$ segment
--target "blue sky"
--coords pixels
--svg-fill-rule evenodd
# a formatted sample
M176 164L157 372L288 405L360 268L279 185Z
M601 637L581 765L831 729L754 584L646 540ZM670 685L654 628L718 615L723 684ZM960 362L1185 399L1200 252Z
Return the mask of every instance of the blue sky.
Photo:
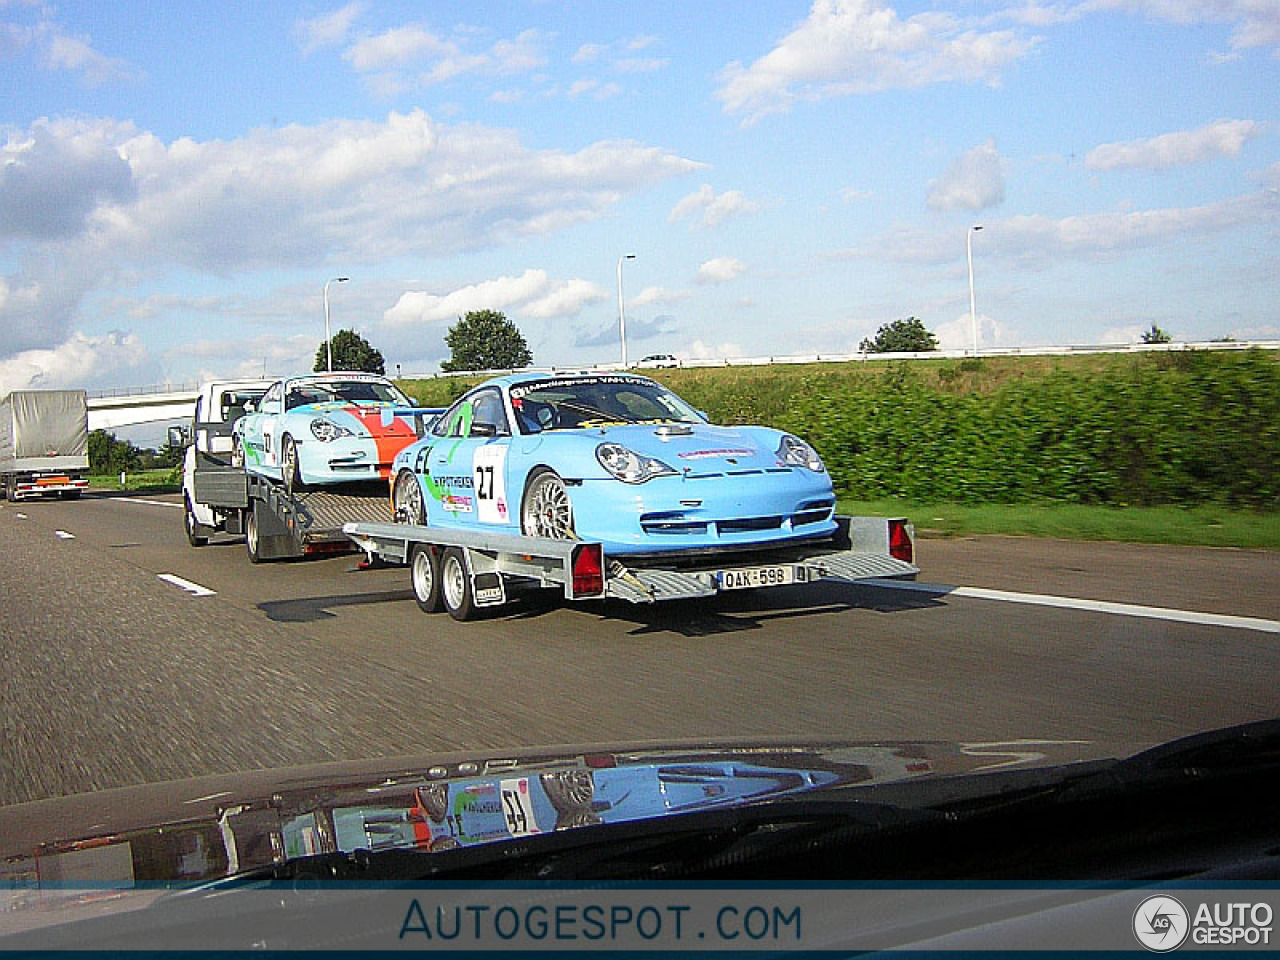
M539 364L567 365L618 360L616 263L624 253L629 356L669 352L685 358L851 352L883 323L914 314L951 347L969 341L966 235L971 225L982 344L992 346L1134 341L1153 322L1180 338L1280 338L1280 0L1090 0L921 3L827 0L806 4L559 2L40 3L0 0L0 391L30 386L116 387L308 369L323 335L322 287L329 277L352 277L330 291L333 328L355 327L407 374L437 370L448 325L470 309L502 309L523 331Z

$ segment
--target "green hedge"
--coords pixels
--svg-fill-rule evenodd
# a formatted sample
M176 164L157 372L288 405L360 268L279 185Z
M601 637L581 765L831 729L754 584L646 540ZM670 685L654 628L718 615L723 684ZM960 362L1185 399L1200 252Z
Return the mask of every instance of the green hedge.
M968 503L1221 504L1274 508L1280 503L1280 357L1262 350L1029 358L688 369L654 374L718 423L762 423L787 429L811 441L820 450L842 495L857 500L892 498ZM404 384L427 405L445 405L477 380L460 378Z
M1270 356L1252 353L1146 355L1100 373L1056 369L1039 376L1008 380L986 393L948 391L904 363L871 378L800 381L777 424L808 438L822 452L840 492L856 498L900 497L973 503L1053 501L1112 504L1181 504L1222 503L1274 507L1280 497L1280 366Z

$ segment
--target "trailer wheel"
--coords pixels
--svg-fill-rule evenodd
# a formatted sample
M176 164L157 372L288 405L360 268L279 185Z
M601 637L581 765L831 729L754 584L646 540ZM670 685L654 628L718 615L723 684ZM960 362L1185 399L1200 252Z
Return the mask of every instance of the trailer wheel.
M197 523L189 497L184 496L184 527L189 544L193 547L201 547L208 543L208 537L199 535Z
M245 511L244 524L247 552L249 561L255 565L263 561L260 551L259 532L255 509L252 503Z
M542 470L531 477L526 489L521 509L521 529L525 535L557 539L578 540L574 527L572 507L565 483L561 477L551 470Z
M82 491L78 488L73 490L65 490L60 492L60 498L64 500L72 500L79 499Z
M283 483L288 493L293 494L306 489L301 476L296 444L291 436L286 435L281 439L280 450L280 458Z
M16 478L7 475L4 479L4 487L5 499L9 502L17 502L18 498L16 492Z
M424 613L439 613L443 607L441 596L441 563L437 552L428 544L417 544L413 547L410 563L411 583L417 605Z
M458 621L464 621L474 618L476 611L472 586L462 549L455 547L446 549L441 562L440 578L441 584L440 590L445 608L451 617Z

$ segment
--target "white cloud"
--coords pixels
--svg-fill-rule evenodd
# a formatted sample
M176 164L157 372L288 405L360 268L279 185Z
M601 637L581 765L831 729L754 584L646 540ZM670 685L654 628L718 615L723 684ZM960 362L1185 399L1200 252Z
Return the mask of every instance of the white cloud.
M134 382L154 382L159 370L136 335L114 332L103 336L91 337L78 332L66 341L50 349L38 349L21 352L0 361L0 396L19 389L93 388L108 384L122 376Z
M374 89L383 93L398 93L417 88L424 88L472 73L503 75L528 72L544 65L547 60L541 48L546 35L536 30L527 30L512 39L499 40L486 50L468 50L468 35L445 38L417 24L408 24L358 39L343 52L342 57L359 73L367 76Z
M364 3L352 2L330 13L308 20L299 20L295 27L295 33L304 54L310 54L322 48L340 45L348 41L354 21L363 13Z
M1155 137L1100 145L1085 156L1085 166L1094 170L1135 169L1162 170L1192 165L1224 156L1237 156L1246 142L1261 134L1261 126L1253 121L1223 119L1193 130L1170 133Z
M1110 259L1132 251L1169 244L1182 245L1188 236L1202 236L1280 221L1280 199L1272 192L1264 192L1195 207L1087 214L1058 219L1040 215L1021 215L987 223L981 236L981 256L1032 267L1047 266L1067 260L1091 262ZM964 259L965 237L957 231L927 232L914 227L898 227L864 247L837 253L841 258L885 260L907 263L955 263ZM974 241L975 261L979 255L979 241Z
M740 344L732 342L709 343L701 339L692 342L682 356L688 359L704 360L734 358L745 356L745 352Z
M930 184L927 199L929 208L940 210L962 209L975 211L989 208L1003 202L1005 193L1003 165L993 140L989 140L958 157L943 176Z
M1280 5L1271 0L1087 0L1079 6L1082 12L1114 10L1139 13L1151 18L1181 24L1220 23L1232 25L1231 47L1237 50L1267 46L1280 48Z
M973 341L973 325L967 310L964 314L948 322L939 325L931 331L937 336L939 350L955 350L972 349ZM979 347L993 347L1006 345L1009 341L1008 332L993 318L980 312L977 316L978 337Z
M417 25L408 25L387 30L380 34L364 37L355 42L345 50L342 56L357 72L370 72L400 66L406 63L431 56L446 57L455 57L460 53L456 45L445 41L429 31Z
M851 187L840 190L840 197L843 203L853 203L872 198L873 194L872 190Z
M716 195L711 185L703 185L699 190L685 197L678 202L669 215L669 223L688 217L693 217L695 224L705 228L715 226L730 217L752 213L759 209L759 205L753 201L748 200L740 191L732 190Z
M1010 31L982 31L946 13L926 12L901 20L895 10L871 0L815 0L807 19L764 56L747 67L736 61L723 68L715 94L727 113L743 116L747 125L769 114L789 110L796 100L814 101L833 97L950 82L998 82L1002 68L1028 54L1037 42Z
M662 304L679 302L690 298L691 294L685 291L675 291L656 286L651 286L644 289L637 295L627 300L628 308L638 308L654 304Z
M619 73L636 74L652 73L663 69L669 64L669 60L660 58L620 58L614 62L613 68Z
M511 309L523 316L543 319L574 316L587 304L605 299L606 293L591 282L578 278L556 282L543 270L528 269L520 277L502 277L459 288L443 296L415 291L405 292L395 305L384 313L384 320L394 327L418 323L451 322L471 311L488 309L505 311Z
M727 282L737 278L746 270L746 264L741 260L730 257L719 257L704 262L699 266L696 277L696 282L704 284L717 284Z
M0 307L0 354L61 343L75 325L80 298L107 278L125 273L137 279L180 267L211 275L340 263L344 270L396 256L440 257L501 244L599 218L628 196L703 166L660 149L628 141L598 142L575 152L528 149L514 132L471 124L452 128L438 124L420 110L376 120L340 120L256 130L237 140L163 142L153 134L111 120L39 121L0 144L0 246L9 256Z

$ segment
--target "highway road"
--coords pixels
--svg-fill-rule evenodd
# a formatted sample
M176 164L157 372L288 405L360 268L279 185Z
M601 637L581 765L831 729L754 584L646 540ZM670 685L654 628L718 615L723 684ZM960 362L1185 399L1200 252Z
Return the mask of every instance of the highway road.
M998 741L1043 738L1139 743L1280 714L1280 554L993 538L921 541L922 588L816 585L653 607L598 603L574 607L542 599L468 625L418 611L403 569L356 570L354 556L252 566L241 542L226 538L197 550L186 545L176 496L102 496L0 507L0 804L97 789L236 770L432 751L661 738L842 735L861 739Z

